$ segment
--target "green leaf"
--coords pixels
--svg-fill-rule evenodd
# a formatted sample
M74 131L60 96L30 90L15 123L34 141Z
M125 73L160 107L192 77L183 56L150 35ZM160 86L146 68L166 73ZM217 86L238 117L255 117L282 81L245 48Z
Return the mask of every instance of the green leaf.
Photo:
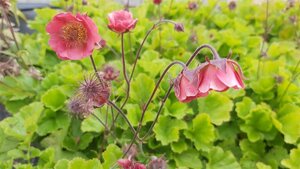
M182 153L182 152L187 150L188 148L188 146L185 140L181 139L177 142L175 142L171 143L171 148L173 152L178 153Z
M281 163L284 166L290 169L298 169L300 165L300 148L296 148L298 149L292 149L290 153L290 157L287 159L282 160Z
M66 98L64 94L58 89L60 88L52 88L50 89L42 95L41 99L45 106L48 107L54 111L56 111L62 108L64 105Z
M250 114L246 119L246 123L241 125L241 130L247 133L248 137L250 141L255 142L259 140L265 139L269 140L273 139L276 135L276 130L273 124L275 114L276 113L271 110L269 106L265 104L261 104L256 107L256 108L252 110Z
M54 168L57 169L103 169L103 168L99 160L97 159L86 160L82 158L77 157L69 161L65 159L61 160L60 160L57 162Z
M69 126L70 122L70 118L66 112L59 111L55 112L53 112L53 111L49 109L45 111L45 114L52 114L51 116L49 115L45 117L44 117L38 122L38 126L37 133L41 136L43 136L56 130L66 128Z
M81 126L81 131L86 132L93 132L100 133L104 131L104 126L92 115L89 116L82 121ZM96 113L95 111L95 115L102 120L102 122L106 121L103 119L105 119L103 115L102 116L98 110Z
M52 164L54 160L55 154L55 149L52 147L50 147L48 148L42 152L39 156L38 166L43 166L45 168L51 168L53 167Z
M204 98L198 100L199 113L207 113L209 116L213 124L214 123L216 125L221 125L222 123L230 120L230 111L232 110L233 106L233 104L231 100L227 97L221 93L211 93L211 94Z
M146 103L150 96L152 91L154 90L155 83L154 80L145 74L142 74L142 73L138 75L132 83L131 86L131 91L130 95L133 100L137 102L142 104ZM159 92L158 90L157 92Z
M184 132L185 136L191 140L192 140L197 150L208 150L215 138L214 127L211 123L209 116L206 114L202 114L202 113L198 115L193 119L193 127L188 130Z
M20 113L19 114L24 120L24 126L26 129L27 133L29 133L33 134L37 128L37 123L40 116L40 115L44 109L43 104L39 102L34 102L20 109Z
M272 169L272 167L261 162L260 162L256 163L256 165L257 169Z
M236 104L236 109L235 109L238 115L241 119L245 119L249 116L250 110L254 108L257 105L251 100L252 99L248 97L244 97L242 101L237 103Z
M226 169L241 169L241 167L237 161L236 160L233 154L229 151L224 152L222 148L218 147L215 147L209 150L208 158L208 162L209 161L206 166L207 169L221 169L219 168Z
M284 138L285 142L290 143L292 144L297 142L297 141L300 137L300 122L299 124L300 118L300 107L298 107L292 104L287 104L283 106L278 113L280 117L279 116L278 121L282 124L277 128L284 134Z
M138 126L139 122L141 118L142 110L138 104L126 104L126 106L124 107L127 111L127 116L130 122L133 126ZM156 116L154 112L148 109L145 113L144 118L142 124L144 125L148 122L153 121L155 117Z
M175 142L179 140L179 131L187 128L187 124L184 121L170 118L171 117L164 116L160 116L160 117L157 123L154 128L155 138L159 141L161 141L162 145L167 145L173 142Z
M103 168L107 169L111 167L112 167L113 164L117 162L117 160L121 158L122 156L122 152L120 148L113 144L109 144L111 145L108 145L106 149L103 153L103 155L102 153L104 161L103 166Z
M167 114L178 119L181 119L188 114L193 114L193 113L192 109L188 108L188 105L186 103L182 103L177 101L171 104L172 105L167 106Z
M178 167L186 167L194 169L201 169L202 167L202 163L200 159L199 154L196 150L188 150L176 155L175 153L174 158L174 159Z

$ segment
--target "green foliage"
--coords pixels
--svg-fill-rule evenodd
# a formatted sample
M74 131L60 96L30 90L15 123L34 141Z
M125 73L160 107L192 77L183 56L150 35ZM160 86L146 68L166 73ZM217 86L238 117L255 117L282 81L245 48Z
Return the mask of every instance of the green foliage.
M159 8L163 18L183 23L186 32L176 32L171 24L162 24L151 32L144 45L131 84L130 96L127 104L122 109L129 121L136 129L142 116L143 109L164 69L174 60L186 62L194 50L200 45L208 43L215 47L223 58L232 50L232 58L240 64L245 77L246 90L231 89L225 92L212 92L207 96L187 104L178 102L172 90L153 129L147 139L137 144L138 153L135 160L147 164L151 156L164 157L168 163L168 168L173 169L203 168L212 169L226 168L231 169L269 169L281 168L298 169L300 165L300 127L299 32L299 1L292 7L280 0L269 1L268 30L264 38L266 18L266 2L256 6L251 0L237 1L235 9L231 10L226 1L210 0L205 3L198 2L198 9L192 10L187 9L188 1L164 0L159 7L147 1L143 5L129 9L138 22L135 29L124 35L125 43L126 72L130 74L137 51L146 33L158 19ZM0 101L9 113L8 117L0 121L0 168L9 169L41 168L70 169L82 168L91 169L107 169L113 166L122 156L125 145L130 143L133 135L127 123L121 116L113 123L112 119L119 112L113 111L106 104L92 112L108 126L108 130L92 115L84 119L73 118L67 104L70 97L74 95L81 81L93 72L93 68L88 57L79 61L60 61L48 45L49 36L45 30L45 25L59 12L63 11L66 3L62 0L52 4L61 8L59 10L50 8L36 9L37 17L32 21L28 21L29 27L37 31L31 35L17 34L21 50L17 51L15 47L1 53L1 57L9 54L41 72L41 78L37 78L28 70L22 67L19 74L4 77L0 76ZM107 47L93 52L97 70L108 64L120 71L120 76L110 84L111 92L110 100L121 106L125 98L126 84L123 77L120 55L120 36L107 29L107 13L125 8L113 1L97 0L88 0L89 5L81 6L81 2L75 3L74 10L88 14L98 26L100 35L107 43ZM181 66L175 66L166 74L146 112L142 123L140 136L144 136L155 119L162 100L173 80L181 70ZM205 56L212 57L208 50L203 49L189 67L193 68L205 60ZM68 6L73 2L68 1Z

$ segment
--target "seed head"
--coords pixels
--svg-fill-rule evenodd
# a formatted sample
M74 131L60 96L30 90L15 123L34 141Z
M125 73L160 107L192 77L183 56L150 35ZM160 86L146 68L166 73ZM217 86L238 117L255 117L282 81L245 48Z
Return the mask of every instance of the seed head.
M71 115L78 118L85 118L91 114L93 110L93 103L90 101L85 99L84 97L80 95L77 95L70 99L70 100L68 104L68 107Z
M90 77L85 79L81 84L79 88L79 92L82 96L88 100L93 102L95 107L100 107L104 105L107 102L110 95L110 90L108 82L101 77L100 76L101 83L98 78L94 76L92 76Z

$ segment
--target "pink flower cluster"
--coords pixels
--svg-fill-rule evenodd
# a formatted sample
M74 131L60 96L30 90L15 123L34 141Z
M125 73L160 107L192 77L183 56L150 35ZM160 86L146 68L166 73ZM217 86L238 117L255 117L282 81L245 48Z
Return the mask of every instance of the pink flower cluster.
M220 92L225 91L230 88L239 89L244 88L244 84L242 80L243 76L240 66L234 61L230 59L224 59L218 58L213 60L208 60L204 63L200 65L194 70L189 70L187 69L183 70L175 80L174 84L175 94L179 101L184 102L189 102L197 98L207 96L211 90Z

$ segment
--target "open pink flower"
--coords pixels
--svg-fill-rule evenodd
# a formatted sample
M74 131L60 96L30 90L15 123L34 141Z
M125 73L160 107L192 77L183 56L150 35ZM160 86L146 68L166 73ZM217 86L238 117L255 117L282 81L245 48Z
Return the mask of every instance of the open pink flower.
M229 59L217 59L209 61L209 60L201 65L201 66L197 68L197 72L199 80L198 87L199 92L204 93L205 93L211 90L219 91L220 92L225 91L230 88L238 89L243 88L244 88L244 84L242 80L243 79L243 75L239 65L234 61Z
M50 34L49 44L51 47L57 54L60 59L67 60L79 60L88 56L91 55L95 47L95 44L99 42L101 38L98 33L98 29L93 21L85 14L80 14L74 15L70 13L60 13L55 16L48 24L46 27L46 31Z
M124 10L119 10L121 11L115 11L109 14L108 17L109 21L108 28L117 33L125 33L135 28L136 22L137 24L137 19L133 19L132 13L129 12Z
M195 71L191 71L186 69L175 79L174 86L175 94L179 101L184 102L189 102L199 97L203 97L207 95L209 93L207 92L203 93L199 92L198 88L198 84L199 80L197 75Z
M132 161L128 159L122 159L118 160L118 163L121 168L122 166L122 169L146 169L145 165Z

